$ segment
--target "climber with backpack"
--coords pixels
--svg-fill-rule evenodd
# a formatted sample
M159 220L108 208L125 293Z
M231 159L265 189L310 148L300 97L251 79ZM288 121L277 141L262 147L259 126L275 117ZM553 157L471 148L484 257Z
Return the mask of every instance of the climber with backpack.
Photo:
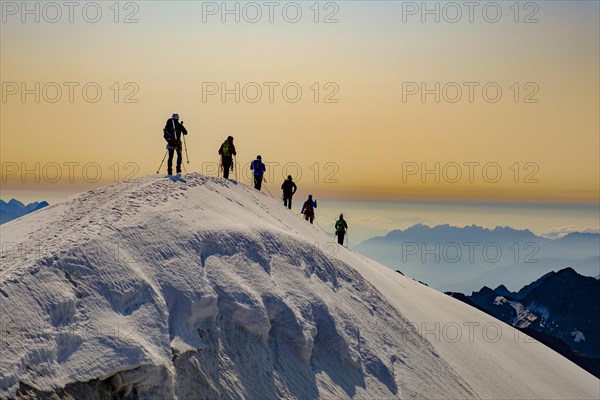
M166 146L169 156L167 164L168 171L168 175L172 175L172 168L174 153L177 152L176 173L181 173L182 155L182 140L181 142L182 134L187 135L187 131L182 122L179 121L179 115L175 113L171 118L167 120L163 133L164 133L164 138L167 142L167 146Z
M228 136L219 149L218 154L221 155L221 167L223 170L223 177L228 180L230 170L233 170L233 156L237 155L235 147L233 143L234 138L232 136Z
M346 234L348 227L347 223L344 219L343 214L340 214L339 218L335 225L336 232L335 233L338 239L338 244L343 245L344 245L344 238Z
M314 209L317 208L317 204L316 200L313 200L313 196L309 195L307 200L304 203L301 212L304 216L306 221L310 221L311 224L313 224L315 218L315 214Z
M251 163L250 168L254 173L254 188L260 191L262 186L263 176L266 171L266 167L262 160L261 155L258 155L256 159Z
M297 187L295 183L293 182L291 174L290 176L289 174L286 180L285 180L281 186L281 188L283 192L283 198L284 206L288 207L288 209L291 209L292 205L292 198L296 191L297 191Z

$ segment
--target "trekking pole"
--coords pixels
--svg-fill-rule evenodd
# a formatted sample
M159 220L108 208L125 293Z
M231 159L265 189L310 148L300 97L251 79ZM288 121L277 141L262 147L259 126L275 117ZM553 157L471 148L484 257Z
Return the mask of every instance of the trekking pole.
M233 158L233 171L235 174L235 178L236 182L239 181L237 171L237 162L236 155L234 155Z
M183 138L184 147L186 156L186 161L189 166L189 160L187 148L185 136L187 136L182 134ZM184 168L185 170L185 167ZM187 171L186 172L187 174Z
M347 227L346 232L346 248L349 248L349 230Z
M266 184L267 181L266 178L265 179L263 174L263 183L266 190L270 196L274 199L275 199L271 192L269 190Z
M168 148L165 153L165 156L164 156L158 169L156 172L158 174L164 162L164 160L165 160L168 153Z
M265 188L269 195L274 199L274 197L271 193L266 185L265 184Z

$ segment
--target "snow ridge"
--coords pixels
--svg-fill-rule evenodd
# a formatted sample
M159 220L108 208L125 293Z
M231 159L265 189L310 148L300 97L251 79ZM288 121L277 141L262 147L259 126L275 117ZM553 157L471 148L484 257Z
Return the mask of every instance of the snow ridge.
M598 398L597 379L544 346L502 339L495 342L468 339L466 335L457 341L419 329L423 327L475 324L478 338L482 327L498 321L466 305L388 269L360 255L331 243L330 238L267 196L237 183L190 173L179 180L145 177L83 193L3 226L3 236L11 239L1 257L0 284L1 329L0 397L55 396L75 398L112 397L148 399L237 398L420 398L434 399L499 398Z
M293 227L304 223L263 195L241 185L191 174L179 182L151 177L95 190L48 208L40 220L27 219L6 226L16 245L42 240L51 250L41 257L33 252L3 253L2 292L3 326L9 327L0 367L2 392L9 396L46 393L89 395L98 391L142 398L261 398L438 397L477 397L475 393L376 289L348 264L328 255L319 241L312 242Z

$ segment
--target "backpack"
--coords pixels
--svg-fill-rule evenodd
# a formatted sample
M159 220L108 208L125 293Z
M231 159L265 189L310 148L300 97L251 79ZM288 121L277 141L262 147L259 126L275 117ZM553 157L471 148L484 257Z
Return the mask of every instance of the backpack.
M226 157L230 156L230 143L227 141L225 141L222 146L221 151L222 149L222 155Z
M305 214L312 214L314 211L312 200L307 200L304 204L304 208Z
M344 221L340 219L340 220L337 221L335 225L336 231L340 232L344 232L345 230L345 226Z
M163 131L164 131L164 136L165 140L169 142L178 140L177 139L177 130L175 120L171 119L169 119L166 126Z
M165 128L163 134L164 132L164 139L167 141L173 141L175 140L175 136L174 133L169 130L170 129Z

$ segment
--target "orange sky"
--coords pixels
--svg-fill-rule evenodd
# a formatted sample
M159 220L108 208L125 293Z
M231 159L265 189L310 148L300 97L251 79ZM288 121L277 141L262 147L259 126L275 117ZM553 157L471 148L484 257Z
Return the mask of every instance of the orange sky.
M317 17L310 3L297 2L303 13L298 23L288 22L277 8L270 23L267 8L259 22L248 22L255 16L239 2L240 22L220 10L204 9L210 2L156 2L121 3L118 17L108 3L102 3L102 16L97 23L88 23L77 8L70 23L65 8L62 19L50 24L54 10L40 8L40 21L2 5L1 60L2 99L0 117L3 199L23 195L41 199L68 194L127 177L155 173L165 151L161 129L171 113L178 112L188 128L189 170L208 173L217 161L217 147L228 134L235 135L239 162L245 165L258 153L270 164L274 190L288 172L296 176L303 187L329 197L559 202L599 202L599 7L597 2L538 2L538 11L521 2L519 15L502 2L502 19L492 24L476 9L473 24L466 17L453 24L440 7L440 24L431 15L422 23L420 14L408 15L401 2L346 2L322 3ZM439 88L421 99L421 88L435 89L439 81ZM297 103L292 101L298 87L303 92ZM96 103L92 101L98 87L103 93ZM498 87L503 91L497 102L492 101ZM222 87L233 91L221 100ZM122 23L127 15L139 22ZM537 19L538 23L524 23L525 18ZM469 87L475 88L470 102Z

